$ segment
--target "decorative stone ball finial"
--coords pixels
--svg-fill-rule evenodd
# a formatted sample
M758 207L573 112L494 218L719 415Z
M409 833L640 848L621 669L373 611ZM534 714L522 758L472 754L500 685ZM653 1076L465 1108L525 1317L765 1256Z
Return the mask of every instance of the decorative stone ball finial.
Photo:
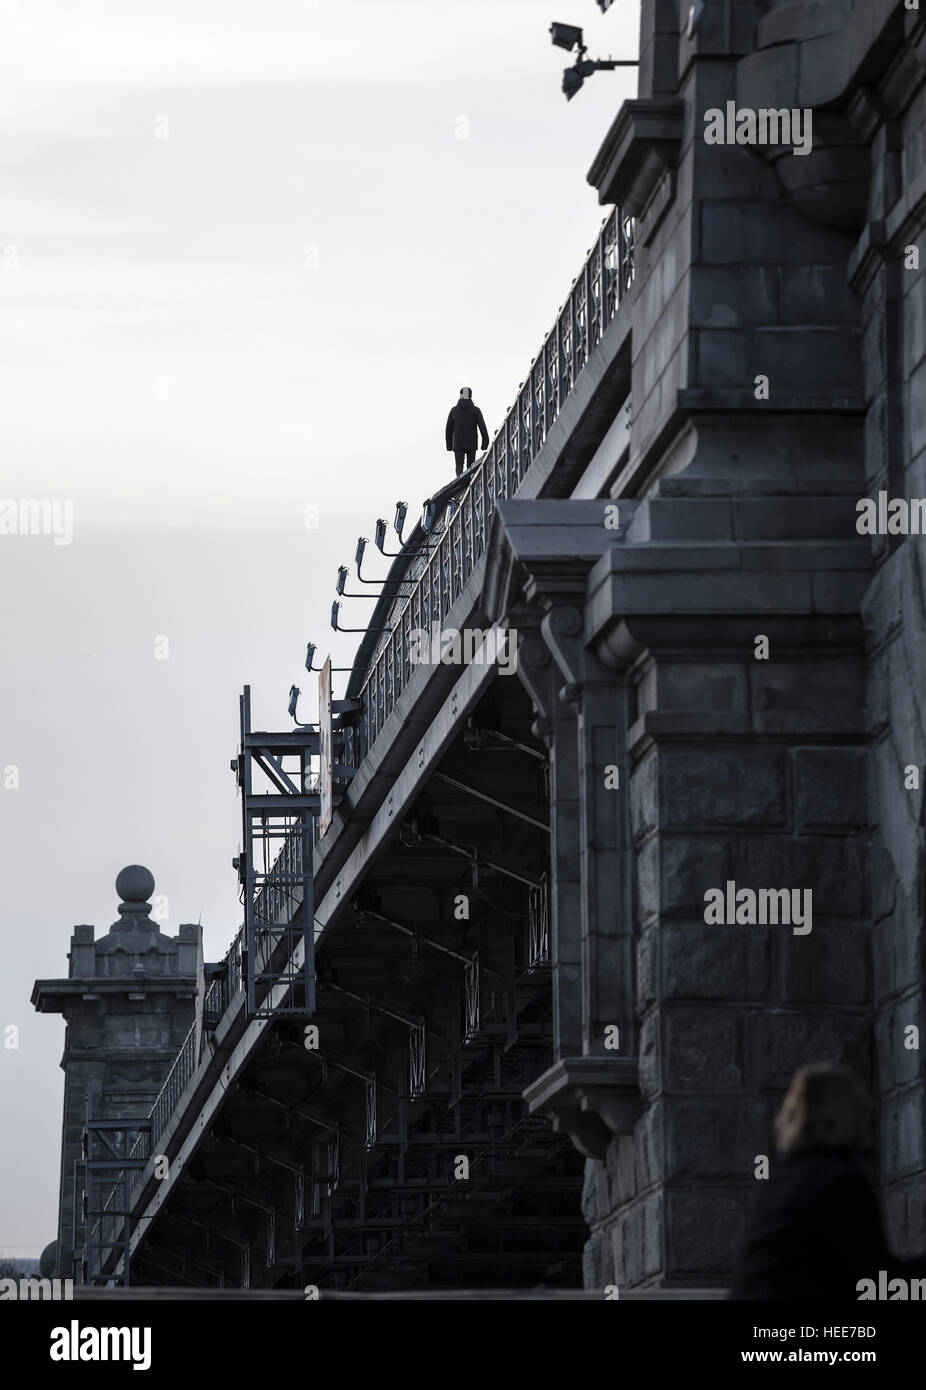
M148 869L139 865L131 865L122 869L115 881L116 890L121 900L118 909L121 916L132 916L147 917L150 912L150 905L148 901L154 893L155 883L154 877Z
M57 1267L57 1256L58 1240L54 1240L43 1249L40 1258L40 1274L43 1279L50 1279L56 1277Z

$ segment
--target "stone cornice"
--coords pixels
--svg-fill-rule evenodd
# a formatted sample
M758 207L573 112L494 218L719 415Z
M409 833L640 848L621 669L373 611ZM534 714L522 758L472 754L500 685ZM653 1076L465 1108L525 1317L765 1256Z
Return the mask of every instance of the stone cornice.
M76 979L57 979L37 980L33 986L31 1002L39 1012L60 1012L60 1005L54 1004L56 1000L89 1000L105 995L123 995L139 997L156 994L169 994L179 998L196 997L197 981L193 976L126 976L120 977Z
M794 650L819 644L824 635L851 644L859 626L859 606L870 580L871 556L865 537L842 540L678 543L666 541L616 547L605 553L590 574L585 636L606 666L619 670L630 666L644 650L660 647L676 650L721 648L750 646L756 630Z
M682 140L684 112L684 102L679 98L658 97L624 101L587 175L588 182L598 189L600 204L617 204L624 212L638 217L643 214L665 174L676 167Z
M603 1160L615 1135L631 1134L643 1108L639 1087L637 1058L584 1055L563 1058L525 1089L524 1098L531 1114L542 1114L549 1119L554 1131L568 1133L576 1147L588 1158Z
M115 1049L108 1047L82 1047L72 1044L65 1048L62 1054L62 1062L79 1063L91 1062L108 1064L113 1063L127 1064L141 1068L157 1063L173 1063L176 1059L182 1040L166 1045L146 1045L143 1053L136 1049ZM154 1099L160 1088L155 1086Z
M584 601L588 572L625 529L638 505L636 501L614 502L608 499L562 501L558 499L520 500L516 498L500 502L493 521L483 589L484 610L496 621L502 621L512 606L523 597L542 608L562 600ZM608 507L619 511L621 528L608 529L605 524Z

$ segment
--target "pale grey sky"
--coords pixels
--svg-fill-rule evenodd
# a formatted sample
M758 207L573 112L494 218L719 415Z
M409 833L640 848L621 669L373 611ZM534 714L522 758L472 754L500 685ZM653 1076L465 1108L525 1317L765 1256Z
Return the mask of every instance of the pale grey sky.
M412 509L451 475L442 427L461 383L471 384L493 434L549 329L604 215L584 176L621 101L636 92L636 71L596 74L568 105L558 87L569 56L549 44L551 19L583 25L592 56L635 57L640 6L621 0L604 17L590 0L83 0L0 0L0 499L61 498L73 503L73 543L57 546L49 536L0 534L0 843L2 847L0 1025L20 1028L19 1050L0 1048L0 1253L35 1253L55 1235L64 1023L30 1009L32 979L66 974L69 931L80 921L105 929L117 915L113 876L127 862L147 863L170 907L164 930L203 915L207 957L220 957L241 920L234 871L240 817L229 761L236 751L238 690L250 681L257 723L285 727L289 684L303 687L302 719L315 717L315 692L302 664L307 639L347 666L355 638L334 638L328 623L337 567L401 496ZM2 768L19 768L20 789L3 790ZM319 508L319 529L305 529L305 508ZM366 610L359 602L344 609L353 626ZM156 659L157 638L168 637L169 659Z

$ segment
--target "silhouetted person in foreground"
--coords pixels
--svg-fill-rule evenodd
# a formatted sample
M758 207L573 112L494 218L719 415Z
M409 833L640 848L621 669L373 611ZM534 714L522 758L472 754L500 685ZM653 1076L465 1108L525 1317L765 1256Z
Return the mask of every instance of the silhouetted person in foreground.
M450 410L446 427L446 448L455 455L457 477L476 460L477 432L481 435L481 449L486 450L490 441L482 413L472 400L472 393L470 387L462 387L457 404Z
M926 1263L900 1260L888 1251L876 1197L866 1168L868 1103L861 1086L850 1071L826 1063L803 1068L794 1078L774 1124L779 1158L773 1162L770 1179L761 1181L755 1212L730 1297L742 1300L807 1300L859 1299L858 1282L864 1279L878 1281L879 1270L909 1278L926 1273Z

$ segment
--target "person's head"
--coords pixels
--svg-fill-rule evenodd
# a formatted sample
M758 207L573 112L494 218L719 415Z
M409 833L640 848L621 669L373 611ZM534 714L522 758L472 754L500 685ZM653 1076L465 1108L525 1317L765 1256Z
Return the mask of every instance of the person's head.
M461 399L468 400L472 399L472 390L467 386L465 386L460 389L460 395Z
M801 1068L793 1079L775 1121L775 1135L779 1153L792 1155L814 1148L862 1150L867 1147L868 1101L861 1084L847 1068L830 1064L816 1064Z

